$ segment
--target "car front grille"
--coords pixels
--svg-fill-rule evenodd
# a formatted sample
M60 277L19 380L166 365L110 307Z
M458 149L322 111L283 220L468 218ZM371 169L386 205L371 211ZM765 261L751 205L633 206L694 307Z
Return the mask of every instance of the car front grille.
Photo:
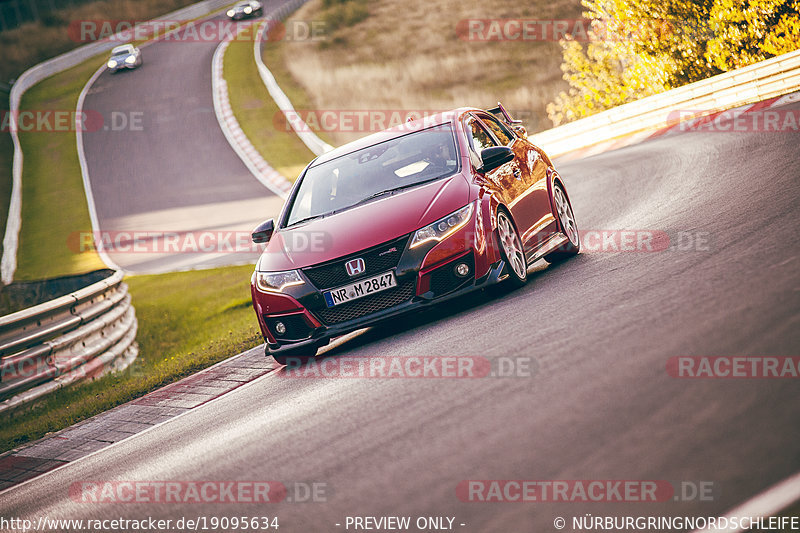
M359 279L382 273L396 267L408 241L409 234L398 239L319 265L303 268L303 272L319 290L325 290L337 287ZM357 276L350 277L345 268L345 263L355 258L363 258L366 271Z
M394 288L383 291L349 302L331 308L323 307L312 311L327 325L331 325L362 317L372 313L387 309L408 301L413 297L416 287L416 281L412 279L401 284Z

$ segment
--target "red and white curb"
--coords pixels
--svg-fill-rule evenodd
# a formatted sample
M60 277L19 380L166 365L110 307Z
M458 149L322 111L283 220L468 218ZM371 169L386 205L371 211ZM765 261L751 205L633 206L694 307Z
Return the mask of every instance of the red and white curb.
M264 347L261 345L220 362L206 369L104 412L17 449L0 455L0 495L47 472L84 458L139 433L146 431L216 400L281 368L272 359L264 356Z
M292 183L272 167L252 144L241 128L231 108L226 80L224 78L223 68L224 54L232 39L229 37L219 45L215 51L212 61L212 87L214 110L221 129L232 148L254 176L264 185L280 197L285 198L292 187ZM250 28L253 22L240 26L239 32Z
M658 137L670 136L689 131L702 131L702 125L712 123L723 114L727 117L734 118L744 114L763 111L775 107L800 100L800 92L795 92L786 95L728 109L715 111L707 113L702 113L698 110L686 116L685 120L670 120L667 116L664 121L666 125L655 130L651 129L632 134L568 152L557 158L562 161L576 160L640 143L640 142Z
M282 91L273 75L264 62L262 56L263 41L269 29L269 24L264 24L257 31L254 41L254 59L260 76L265 87L295 133L311 152L318 156L330 151L334 148L317 136L306 124L295 110L288 96ZM282 19L306 2L306 0L296 0L293 2L285 5L277 11L274 20Z

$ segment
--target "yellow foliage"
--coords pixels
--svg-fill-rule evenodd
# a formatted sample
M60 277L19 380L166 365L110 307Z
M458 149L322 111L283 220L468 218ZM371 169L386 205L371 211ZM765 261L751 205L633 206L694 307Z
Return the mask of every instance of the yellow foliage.
M753 63L800 48L800 0L582 0L587 10L583 15L593 21L593 32L586 47L572 40L562 41L563 57L562 72L571 89L561 93L547 108L549 117L556 126L612 107Z

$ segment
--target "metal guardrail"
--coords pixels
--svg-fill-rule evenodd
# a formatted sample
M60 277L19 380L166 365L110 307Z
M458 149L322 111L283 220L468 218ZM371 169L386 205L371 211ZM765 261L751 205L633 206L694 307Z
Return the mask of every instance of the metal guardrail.
M113 37L84 45L44 62L40 63L25 71L11 88L9 103L10 131L14 148L12 172L12 191L9 206L8 219L3 240L3 255L0 264L0 280L5 284L12 282L16 266L16 258L21 220L21 200L23 156L17 130L16 119L23 94L30 88L46 78L75 66L94 56L108 51L116 45L121 44L120 40ZM155 21L173 21L190 20L215 11L231 3L233 0L205 0L152 20Z
M135 341L137 325L134 309L121 271L116 271L110 277L62 297L0 318L0 413L82 379L97 377L108 371L125 369L136 357L139 349Z
M648 97L530 136L533 142L545 149L550 156L558 156L566 153L648 130L672 126L684 119L710 114L800 90L800 50L798 50L678 88Z
M334 148L321 139L307 127L294 108L290 100L280 88L272 73L263 62L262 53L264 39L269 30L269 24L263 24L257 33L254 45L254 56L258 71L264 85L278 107L284 114L287 121L304 144L317 156L318 156ZM270 17L276 20L282 20L305 3L308 0L294 0L275 11Z

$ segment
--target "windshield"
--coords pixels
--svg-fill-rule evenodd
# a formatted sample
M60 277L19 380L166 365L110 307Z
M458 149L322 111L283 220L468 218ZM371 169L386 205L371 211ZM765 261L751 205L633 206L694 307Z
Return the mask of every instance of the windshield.
M450 123L433 127L376 144L309 168L298 190L286 220L286 226L308 219L322 216L351 207L390 192L453 174L459 169L455 140Z
M114 50L112 53L112 57L126 56L132 53L132 49L121 49L119 50Z

